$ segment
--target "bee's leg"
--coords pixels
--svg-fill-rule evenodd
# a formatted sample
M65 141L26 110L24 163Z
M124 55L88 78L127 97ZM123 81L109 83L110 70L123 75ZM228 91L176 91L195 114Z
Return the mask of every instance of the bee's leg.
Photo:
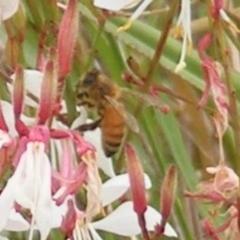
M93 130L99 126L102 120L101 118L91 123L84 124L78 127L77 129L82 132L90 130Z

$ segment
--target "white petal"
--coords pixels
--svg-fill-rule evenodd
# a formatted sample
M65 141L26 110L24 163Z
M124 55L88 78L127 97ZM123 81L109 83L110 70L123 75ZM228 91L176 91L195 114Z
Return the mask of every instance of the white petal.
M0 220L0 232L4 227L5 226L7 219L8 219L13 208L16 191L17 190L20 188L21 182L21 177L23 173L23 169L25 168L25 162L23 161L19 161L19 163L14 173L11 178L10 177L8 181L0 196L0 211L1 215Z
M15 195L15 199L17 203L26 208L30 209L31 212L41 235L41 240L46 239L50 231L52 222L51 218L52 214L51 209L52 209L51 190L51 167L47 156L44 151L44 144L37 142L29 142L27 145L27 150L23 154L20 160L19 164L17 168L20 172L19 167L24 167L24 172L22 169L22 178L20 183L16 190Z
M132 20L133 20L137 19L148 6L153 0L144 0L140 5L135 11L130 18Z
M18 134L15 128L15 118L13 112L13 107L9 102L1 100L1 105L3 116L7 125L9 132L9 134L13 137L17 136Z
M18 213L13 209L11 212L9 219L8 219L6 224L4 228L5 230L10 231L18 231L16 232L25 231L29 229L29 227L30 227L28 222Z
M123 236L129 237L137 235L141 233L141 230L138 224L137 214L133 211L133 203L129 201L122 204L105 218L99 221L92 223L92 225L95 229L109 232ZM154 209L152 207L148 206L146 213L145 212L146 226L148 231L154 231L154 228L158 222L159 224L161 220L161 215ZM177 237L177 235L173 228L168 224L167 223L164 233L164 235L173 237Z
M102 238L100 236L95 230L90 223L89 225L88 223L88 228L91 234L92 238L90 239L95 240L102 240Z
M116 0L118 1L110 0L95 0L94 2L94 6L108 10L114 11L118 11L127 7L127 9L130 4L132 8L135 4L136 3L140 2L139 1L133 0Z
M20 119L26 124L24 125L30 126L28 127L36 125L37 119L35 118L28 117L22 114L21 115Z
M14 200L13 193L15 186L15 182L10 179L9 179L6 186L5 187L2 192L0 196L0 210L1 214L0 223L0 230L1 232L6 225L8 217L9 218L12 208L13 210Z
M39 188L39 191L37 195L38 197L36 204L37 203L36 215L35 217L37 228L39 229L41 236L41 240L43 240L47 239L47 237L51 229L52 225L52 208L51 187L51 166L48 158L44 151L44 146L43 142L40 146L38 153L36 155L36 165L37 163L36 169L38 169L38 173L35 173L37 178L36 182Z
M67 212L67 204L63 204L60 206L56 206L55 202L53 200L52 205L52 217L51 228L59 228L61 225L63 218Z
M24 81L26 90L30 92L32 94L39 99L40 98L41 88L43 77L43 73L39 71L35 70L24 70ZM36 106L36 102L32 102L35 103L32 105ZM31 100L30 98L29 101Z
M103 207L111 203L119 198L129 189L130 185L129 178L128 174L123 174L114 177L105 182L102 187L102 201ZM149 177L147 176L149 175L144 174L145 183L146 189L149 189L151 186L151 182Z
M162 218L160 214L160 213L150 206L148 206L145 215L147 225L147 229L150 231L154 231L154 229L156 225L156 223L160 223L160 221ZM165 227L164 235L171 237L177 237L177 233L176 232L172 227L171 225L167 223Z
M9 240L7 237L1 236L0 235L0 240Z
M16 170L18 171L22 171L21 177L19 180L19 186L16 190L14 194L15 196L15 201L20 205L25 208L30 209L32 212L34 208L34 202L33 202L35 190L35 183L34 178L36 173L36 169L34 167L34 153L33 155L34 147L34 143L30 142L27 144L27 148L26 150L22 155Z
M64 216L65 216L68 210L68 202L69 200L74 201L74 208L76 212L79 211L76 206L75 203L75 199L74 195L68 195L65 199L63 203L59 206L56 206L56 204L53 200L52 209L52 224L51 222L52 228L56 228L60 227ZM58 197L62 195L62 193L66 190L66 186L63 186L54 194L53 199L57 199Z
M9 102L2 100L1 101L1 105L3 116L9 131L9 135L12 137L14 137L18 136L18 134L15 128L15 119L13 111L13 107ZM21 120L27 125L32 125L37 121L33 118L29 118L22 114L21 116Z
M19 0L1 0L0 3L0 21L3 21L9 18L14 14L15 14L18 9L19 4Z
M7 135L9 134L5 132L0 129L0 149L4 146L8 146L8 145L11 141L11 139L9 135Z
M74 239L78 240L82 240L81 231L80 227L76 224L76 225L73 231L73 239L76 240ZM67 240L72 240L70 238Z
M95 148L97 152L97 159L98 167L107 175L111 177L115 176L115 174L111 158L107 158L104 153L102 147L102 141L101 130L98 128L97 128L93 131L88 131L84 133L84 139L92 144ZM87 122L89 122L88 120Z
M76 129L81 125L85 123L86 123L87 119L87 114L86 110L82 107L79 107L78 113L79 111L79 116L74 120L71 126L71 129Z

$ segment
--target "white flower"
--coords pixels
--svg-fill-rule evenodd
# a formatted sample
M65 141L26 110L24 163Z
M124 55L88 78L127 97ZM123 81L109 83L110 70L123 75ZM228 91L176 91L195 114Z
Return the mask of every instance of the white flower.
M113 11L118 11L122 9L125 9L133 7L138 4L142 0L120 0L116 1L108 0L94 0L94 6L108 10Z
M101 236L97 232L96 230L101 230L127 237L132 237L141 233L141 230L138 223L138 219L136 214L133 209L133 202L129 201L121 204L114 210L110 214L98 221L90 222L83 224L84 220L81 215L81 219L77 220L75 224L75 228L73 232L73 239L76 240L84 239L85 240L102 240ZM114 177L105 182L102 187L102 206L104 207L116 200L124 194L130 188L129 178L128 174L123 174ZM154 231L154 227L161 221L161 215L156 210L149 206L148 206L145 214L146 220L146 228L150 231ZM175 230L167 223L164 234L167 236L177 237ZM144 176L146 188L151 188L151 183L149 177L145 174Z
M0 3L0 21L2 21L6 20L16 13L17 9L18 11L19 4L19 0L1 0Z
M22 155L19 161L19 163L12 177L8 181L0 196L0 210L1 214L0 223L0 231L4 228L7 222L9 216L14 207L14 202L16 202L22 207L30 210L32 215L32 226L30 234L31 235L33 229L33 225L37 224L36 225L40 232L42 240L47 238L51 228L52 205L51 190L51 168L49 160L47 156L44 151L44 145L42 142L38 142L28 142L26 150Z
M138 4L142 0L120 0L116 1L110 0L94 0L94 5L97 7L113 11L118 11L123 9L127 9L133 7ZM134 12L128 20L126 24L121 27L117 30L118 32L126 30L131 26L133 21L137 19L149 5L152 1L153 0L143 0L142 2Z
M96 230L101 230L113 233L122 236L131 237L140 234L141 230L139 226L137 216L133 209L133 202L129 201L122 204L108 215L101 220L90 223L91 227L91 233ZM123 174L114 177L103 184L102 189L102 201L103 207L108 205L122 196L130 187L129 178L128 174ZM161 221L161 215L156 210L149 206L148 206L145 214L146 222L146 228L150 231L154 231L154 227ZM177 237L177 235L173 228L167 223L164 234L167 236ZM151 182L148 176L144 174L145 185L146 189L151 188Z
M101 220L91 223L92 227L96 230L101 230L113 233L121 236L130 237L140 234L141 230L138 223L138 218L136 214L133 210L133 202L129 201L122 204L111 213ZM154 231L156 224L160 224L161 216L158 211L148 205L145 213L146 225L146 229L149 231ZM164 231L164 235L171 237L177 237L175 230L167 223Z

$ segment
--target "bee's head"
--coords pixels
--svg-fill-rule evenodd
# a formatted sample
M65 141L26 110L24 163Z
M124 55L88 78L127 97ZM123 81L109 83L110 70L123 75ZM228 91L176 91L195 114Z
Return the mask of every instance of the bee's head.
M92 85L97 81L97 76L98 78L99 72L97 70L93 70L87 73L87 74L84 78L82 82L82 84L84 87L88 87Z

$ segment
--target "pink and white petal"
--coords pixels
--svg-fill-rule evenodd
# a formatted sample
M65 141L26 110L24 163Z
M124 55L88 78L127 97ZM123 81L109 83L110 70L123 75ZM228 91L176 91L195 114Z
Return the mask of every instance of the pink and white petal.
M92 223L92 226L97 230L101 230L116 234L122 236L131 237L140 234L141 230L138 224L138 219L136 214L133 210L133 202L129 201L122 204L116 209L111 213L103 219ZM161 220L161 215L154 209L148 206L147 210L145 214L146 222L146 226L148 231L154 231L154 228L158 222L159 224ZM164 235L173 237L177 237L177 235L173 228L167 223L164 233Z
M10 214L10 216L4 228L4 230L11 231L15 231L19 232L21 231L25 231L29 230L30 226L28 222L18 213L13 209Z
M102 203L103 207L104 207L121 197L129 188L130 187L129 176L128 174L123 174L114 177L105 182L102 186ZM147 176L149 175L144 174L145 185L146 189L149 189L151 186L151 182L149 177Z
M97 128L93 131L88 131L84 133L84 139L90 143L95 147L97 154L96 156L97 160L98 167L107 175L114 178L115 174L111 158L106 157L102 147L102 134L100 129L98 128ZM87 121L87 123L91 122L92 121Z
M2 21L6 20L16 13L18 9L19 5L19 0L1 0L0 3L0 21Z
M94 0L94 6L96 6L96 7L112 11L117 11L121 10L125 8L133 7L140 1L132 0L120 0L116 1L110 0Z

